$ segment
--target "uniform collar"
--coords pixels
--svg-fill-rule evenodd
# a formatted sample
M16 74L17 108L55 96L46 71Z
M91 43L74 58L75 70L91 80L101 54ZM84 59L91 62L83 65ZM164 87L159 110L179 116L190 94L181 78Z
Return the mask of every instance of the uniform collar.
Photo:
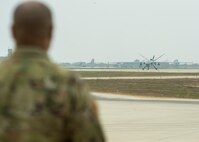
M40 59L49 60L49 58L46 52L40 48L39 47L31 46L21 46L17 47L13 55L14 58L29 59Z

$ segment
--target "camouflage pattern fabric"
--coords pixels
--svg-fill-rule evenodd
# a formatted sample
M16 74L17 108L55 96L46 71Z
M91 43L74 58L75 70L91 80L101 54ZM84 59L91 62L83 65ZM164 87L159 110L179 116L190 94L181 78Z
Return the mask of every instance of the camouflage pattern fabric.
M29 47L27 48L17 48L12 57L0 65L0 141L3 142L103 142L105 141L101 126L98 118L96 105L89 93L87 88L77 76L70 72L61 69L50 61L46 53L38 49Z

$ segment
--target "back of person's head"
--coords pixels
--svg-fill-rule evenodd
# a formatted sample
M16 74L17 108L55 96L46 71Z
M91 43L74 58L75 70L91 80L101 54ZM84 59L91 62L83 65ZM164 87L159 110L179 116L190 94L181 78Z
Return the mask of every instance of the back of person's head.
M41 2L30 1L28 2L24 2L17 6L14 12L13 20L12 33L17 46L19 47L21 46L25 46L30 47L28 46L38 47L44 50L47 50L49 46L51 40L52 34L52 26L53 28L52 17L51 12L49 8Z

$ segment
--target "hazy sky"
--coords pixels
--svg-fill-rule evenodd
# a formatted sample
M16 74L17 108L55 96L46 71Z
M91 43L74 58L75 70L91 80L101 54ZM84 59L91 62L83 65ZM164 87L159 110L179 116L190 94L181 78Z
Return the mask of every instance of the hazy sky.
M93 57L97 62L129 61L133 61L136 59L142 59L139 54L143 54L145 56L150 58L154 55L158 56L165 52L165 56L161 58L161 61L179 59L179 61L188 61L199 62L199 0L42 0L53 9L55 29L53 41L51 45L50 55L53 60L57 62L61 62L90 61ZM12 13L15 6L21 2L21 0L0 0L0 7L0 56L7 55L7 47L15 47L10 33L10 26L12 22Z

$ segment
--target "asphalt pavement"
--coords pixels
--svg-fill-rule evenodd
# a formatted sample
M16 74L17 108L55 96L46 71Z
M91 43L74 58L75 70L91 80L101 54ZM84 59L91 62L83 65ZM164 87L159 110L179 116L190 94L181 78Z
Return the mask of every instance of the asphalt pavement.
M134 97L101 93L93 93L98 103L100 112L100 116L108 142L199 142L199 100L184 99L156 98Z

